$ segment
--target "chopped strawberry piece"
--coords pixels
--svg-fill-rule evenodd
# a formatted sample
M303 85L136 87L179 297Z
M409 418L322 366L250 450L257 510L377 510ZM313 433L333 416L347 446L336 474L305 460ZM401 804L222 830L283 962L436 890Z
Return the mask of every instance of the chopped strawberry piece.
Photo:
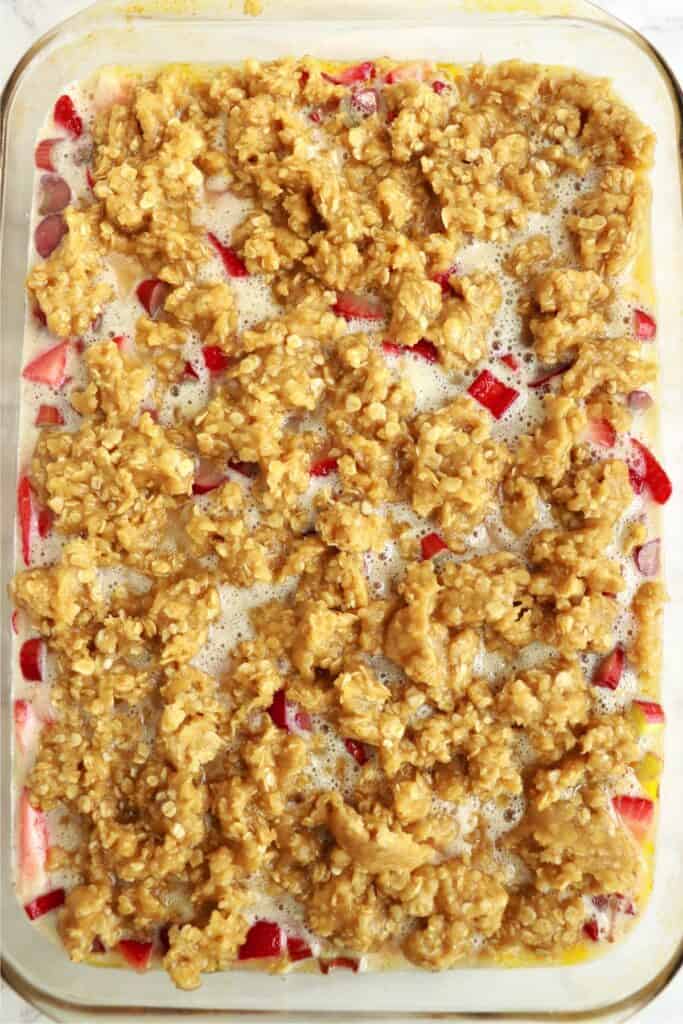
M39 214L53 214L61 212L69 203L71 199L71 190L68 184L61 176L54 174L46 174L41 177L41 194L39 208Z
M167 283L159 279L153 278L141 281L136 290L137 298L145 309L150 318L155 319L163 305L170 289Z
M495 419L499 419L520 395L517 390L506 385L487 370L483 370L468 388L468 393L477 401L491 412Z
M217 346L203 346L202 351L205 365L211 374L218 374L224 372L231 364L232 360L224 351Z
M37 252L43 258L47 258L58 246L67 230L66 221L61 213L51 213L39 222L34 233L34 241Z
M95 180L92 171L91 167L86 165L85 175L87 184L91 191L94 189Z
M435 363L439 361L439 355L438 350L434 344L427 339L421 339L415 346L406 346L405 350L407 354L416 355L430 363Z
M430 276L432 281L439 284L443 293L447 295L451 292L450 283L450 278L457 274L457 265L455 264L442 271L437 271Z
M66 130L69 134L76 138L82 134L83 128L82 120L77 113L72 99L67 95L63 95L58 98L55 104L53 115L55 123Z
M54 389L60 389L66 381L66 364L69 345L69 341L64 341L40 354L35 358L24 368L22 375L25 379L35 383L42 383Z
M338 460L335 458L324 458L311 464L310 471L310 475L313 477L326 477L338 470Z
M346 291L338 294L332 309L335 314L348 320L357 318L375 321L385 318L385 309L380 300L372 296L362 296Z
M53 149L55 145L64 141L60 137L41 140L36 147L34 158L36 168L50 172L54 172L56 169L53 162Z
M636 548L634 552L634 561L639 571L646 576L656 576L659 571L660 565L660 551L661 543L659 537L646 543Z
M20 699L14 702L13 714L17 746L24 755L29 752L40 730L40 720L31 701Z
M641 309L634 310L634 329L637 340L652 340L656 337L657 326L654 318Z
M25 905L25 910L29 918L32 920L39 918L64 904L65 900L65 890L60 888L39 896Z
M117 335L112 337L112 341L120 351L126 346L128 340L125 335Z
M43 681L46 649L45 641L39 637L35 637L25 641L22 645L19 655L20 667L24 678L30 681L37 682Z
M376 70L375 65L371 62L364 62L356 65L350 66L335 74L331 74L323 72L322 77L333 84L342 85L350 85L358 82L367 81L374 79L376 75Z
M298 936L287 936L287 951L289 959L293 961L298 961L314 957L313 953L308 943L302 938Z
M32 310L32 314L36 320L41 326L45 327L47 324L47 319L45 314L39 305L35 304Z
M517 373L520 369L521 365L516 356L512 353L506 353L499 357L501 362L508 366L513 372Z
M258 463L255 463L243 461L232 461L228 463L229 468L247 478L253 479L257 477L259 473L259 467Z
M124 939L119 941L117 948L126 960L134 969L142 971L148 968L152 956L153 944L151 941L142 941L130 939Z
M43 539L47 537L51 530L53 519L53 514L51 510L47 508L41 508L38 513L37 524L39 536Z
M360 962L357 958L345 957L338 957L330 959L320 959L319 962L321 972L326 975L331 971L338 969L344 969L351 970L355 973L359 971Z
M589 939L594 942L599 942L599 926L596 919L592 918L583 925L583 934Z
M656 702L652 701L634 700L632 706L638 715L641 716L644 722L649 725L661 725L665 723L665 714L662 705Z
M405 349L404 347L393 342L388 341L384 341L382 344L383 351L387 354L392 356L396 356L404 354Z
M644 480L654 500L659 504L665 504L672 494L672 483L661 465L652 453L637 439L631 437L630 441L632 450L641 456L644 467Z
M437 80L432 83L432 89L436 94L440 95L450 90L451 86L447 83L440 80Z
M378 112L379 104L379 98L377 93L374 89L366 88L354 90L350 99L350 105L353 110L364 117L370 116Z
M362 766L367 762L369 755L366 746L362 742L348 738L343 741L349 754Z
M187 361L184 368L183 376L187 378L199 379L199 375L193 366L191 362Z
M428 560L440 552L447 549L448 547L444 540L436 532L432 532L421 538L421 554L423 560Z
M309 120L314 123L318 124L322 122L322 111L319 109L313 109L309 114Z
M209 463L200 461L193 483L192 488L193 494L198 495L207 493L221 486L227 481L227 476Z
M601 661L593 678L593 684L597 686L615 690L619 684L623 673L625 662L625 656L624 649L618 645L608 656Z
M603 418L594 418L589 421L587 431L588 439L593 443L600 446L608 448L613 447L616 441L617 434L614 428L609 421Z
M648 798L625 795L619 795L612 798L612 805L623 822L637 839L641 839L646 835L652 823L654 814L654 802Z
M64 418L61 412L56 406L48 404L40 404L35 422L35 426L56 425L64 425Z
M49 845L47 822L44 812L36 809L31 805L27 790L23 789L20 799L19 814L19 864L21 877L24 882L30 883L36 888L44 888L46 881L45 869Z
M638 412L646 410L654 403L652 397L647 391L641 390L635 390L630 392L627 398L628 407L634 412Z
M31 566L31 551L32 535L35 524L36 516L32 490L28 477L22 476L18 482L17 493L17 510L21 539L23 560L26 566Z
M215 234L209 231L208 236L209 241L219 254L229 277L235 277L239 278L249 276L249 272L243 262L233 249L220 241Z
M297 703L287 700L284 687L274 694L273 702L267 711L275 725L290 732L311 731L312 723L309 713L299 707Z
M285 938L283 930L277 923L268 921L258 921L250 927L245 940L238 952L238 959L242 960L278 957L283 954L285 946Z
M530 388L539 388L544 386L556 377L564 374L573 364L571 361L546 372L543 372L541 376L527 383Z
M643 491L645 487L645 477L639 473L638 469L629 463L628 468L629 481L633 490L636 495L640 495Z

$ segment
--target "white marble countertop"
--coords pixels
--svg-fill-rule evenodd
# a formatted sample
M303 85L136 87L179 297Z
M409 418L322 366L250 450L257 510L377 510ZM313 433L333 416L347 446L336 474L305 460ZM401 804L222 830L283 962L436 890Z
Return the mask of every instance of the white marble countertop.
M24 52L40 35L63 19L88 6L83 0L0 0L0 88ZM643 32L661 53L681 81L683 81L683 0L601 0L600 6ZM654 1002L637 1017L637 1024L683 1024L683 972L679 972L676 980L666 988ZM0 990L0 1024L47 1024L47 1019L25 1003L4 984Z

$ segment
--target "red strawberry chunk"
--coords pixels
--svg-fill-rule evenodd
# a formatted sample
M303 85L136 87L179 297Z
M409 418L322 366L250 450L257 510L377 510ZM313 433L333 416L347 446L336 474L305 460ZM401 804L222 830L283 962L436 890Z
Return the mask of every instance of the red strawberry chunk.
M648 798L625 795L619 795L612 798L612 805L619 816L636 838L641 839L646 835L652 823L654 814L654 802Z
M192 489L193 494L198 495L204 494L216 489L226 482L227 476L208 463L200 462L200 463L193 482Z
M646 543L636 548L634 552L634 561L639 571L646 576L656 576L659 571L660 565L660 551L661 543L659 537Z
M36 168L50 172L54 172L56 169L53 162L53 152L54 146L62 142L61 138L42 139L36 147L35 151L34 160Z
M432 88L435 93L439 95L443 94L445 92L450 91L451 86L447 83L440 80L437 80L432 83Z
M19 480L17 490L17 512L20 530L23 560L26 567L31 565L31 551L32 535L36 520L35 508L31 486L28 477L22 476Z
M222 261L225 269L229 277L248 277L249 273L244 263L233 249L220 241L215 234L208 232L208 238L211 244L216 250Z
M64 425L64 418L62 413L56 406L48 404L40 404L35 422L35 426L56 425Z
M483 370L468 388L468 392L473 398L490 411L495 418L499 419L512 404L520 394L517 390L506 385L487 370Z
M159 279L153 278L143 280L138 286L136 290L137 297L151 319L155 319L163 305L170 289L167 283Z
M443 293L447 295L451 292L450 283L450 278L457 273L457 265L453 264L448 268L442 271L437 271L431 275L431 280L434 282L439 284Z
M34 234L34 244L39 255L43 258L47 258L58 246L67 230L66 221L61 213L51 213L40 221L36 227Z
M312 727L310 715L295 703L286 699L286 692L284 687L275 693L272 704L267 710L273 722L276 726L289 732L310 731Z
M310 471L310 475L313 477L326 477L338 470L338 460L335 458L324 458L311 464Z
M283 930L277 923L269 921L258 921L250 927L245 940L238 952L238 959L242 960L278 957L283 954L285 947L285 936Z
M14 702L13 712L16 743L22 754L28 754L40 730L40 720L32 703L22 698Z
M259 473L259 467L258 463L242 461L232 461L228 463L229 468L234 471L245 477L252 479L256 478Z
M354 90L350 99L350 105L352 110L364 117L370 116L376 113L379 107L379 98L377 93L374 89L366 88Z
M539 377L527 383L530 388L539 388L544 386L556 377L564 374L573 364L573 362L568 362L548 371L544 371Z
M319 962L321 972L326 975L331 971L339 969L344 969L351 970L355 973L359 971L360 962L357 958L345 957L338 957L330 959L320 959Z
M47 537L51 530L53 521L53 514L51 510L47 508L41 508L38 513L37 524L39 536L43 539Z
M78 115L72 99L67 95L62 95L57 100L54 108L53 115L55 123L64 128L68 133L74 137L78 137L82 134L83 128L82 120Z
M421 553L423 561L431 558L448 547L444 540L436 532L432 532L421 538Z
M384 341L382 344L382 349L387 355L396 356L403 354L405 350L405 347L389 341Z
M232 360L224 351L217 346L203 346L202 351L205 365L211 374L218 374L224 372L231 364Z
M519 361L516 356L512 353L507 353L500 356L500 361L509 367L513 372L517 373L519 370L521 365Z
M369 755L366 746L362 742L349 738L348 738L343 741L348 752L357 762L361 766L367 762Z
M40 354L35 358L24 368L22 375L25 379L35 383L42 383L54 389L60 389L66 381L66 364L69 347L69 341L64 341Z
M371 62L364 62L359 64L347 67L340 72L333 74L323 72L322 77L333 84L342 85L350 85L358 82L371 80L375 78L376 74L376 70L375 65Z
M152 954L153 944L151 941L142 941L130 939L124 939L119 941L117 947L119 951L130 965L137 970L146 970L149 966Z
M91 191L94 189L95 180L90 166L86 166L85 175L87 184Z
M21 877L25 883L29 883L36 888L44 888L46 881L45 870L49 844L46 815L31 805L27 790L23 789L20 799L19 814L19 865Z
M45 641L39 637L35 637L25 641L20 648L19 658L22 674L27 681L38 682L43 680L44 672L46 649Z
M600 937L598 921L593 917L583 925L583 934L589 939L594 942L598 942Z
M637 340L652 340L656 337L657 326L654 318L641 309L634 310L634 329Z
M372 296L362 296L346 291L338 294L332 309L335 314L348 320L357 318L374 321L384 319L385 313L384 307L380 300Z
M624 650L621 646L617 646L608 656L601 661L593 678L593 684L600 687L608 688L613 690L617 688L621 679L623 673L625 662L625 655Z
M672 484L664 469L652 453L638 439L630 438L631 450L641 457L644 468L644 481L655 501L659 504L665 504L669 499L672 492Z
M664 724L666 719L664 710L661 704L652 701L634 700L633 705L637 710L641 712L648 724Z
M287 952L289 959L295 962L313 957L313 953L308 943L302 937L296 936L287 936Z
M617 434L614 428L609 421L603 418L594 418L589 421L587 431L588 439L593 443L600 446L608 448L613 447L616 441Z
M183 375L185 378L199 379L199 375L193 366L191 362L187 361L184 368Z
M65 890L60 888L39 896L25 905L25 911L30 919L34 920L63 905L65 901Z
M406 345L405 349L406 353L418 356L426 361L430 363L435 363L439 361L439 355L438 350L434 344L427 339L421 339L417 344L411 347Z

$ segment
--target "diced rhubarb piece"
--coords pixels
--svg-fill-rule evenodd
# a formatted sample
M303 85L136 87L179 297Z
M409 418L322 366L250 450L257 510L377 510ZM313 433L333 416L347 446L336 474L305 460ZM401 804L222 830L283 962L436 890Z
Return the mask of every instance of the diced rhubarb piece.
M630 438L631 449L636 452L642 459L644 467L644 480L654 500L659 504L665 504L669 499L672 492L672 484L664 469L648 448L635 438Z
M587 433L588 439L594 444L604 447L609 448L613 447L616 441L617 434L614 428L610 422L604 418L594 418L589 420L588 424Z
M216 250L222 261L225 269L229 277L242 278L250 275L244 263L234 250L219 240L215 234L209 231L208 238L211 244Z
M67 230L66 221L61 213L51 213L39 222L34 233L34 244L39 255L43 258L47 258L58 246Z
M423 560L428 560L442 551L447 549L447 544L436 532L432 532L421 538L421 554Z
M652 397L647 391L641 390L635 390L630 392L627 398L627 403L630 409L635 412L646 411L653 403Z
M665 714L662 705L654 701L634 700L632 704L632 709L638 721L644 726L659 726L665 724Z
M369 755L366 746L361 742L347 737L344 741L345 746L348 752L357 762L361 766L367 762Z
M644 838L651 826L654 815L654 802L648 798L625 795L620 795L612 797L612 805L623 822L637 839Z
M56 406L48 404L40 404L35 422L35 426L58 425L64 425L64 418L62 413Z
M245 940L238 952L238 960L244 960L280 957L285 949L285 936L283 930L277 923L263 920L256 922L250 927Z
M310 731L312 727L311 716L294 702L287 700L286 692L284 687L275 693L272 704L267 710L269 715L276 726L289 732Z
M313 957L313 953L308 943L302 937L296 936L287 936L287 952L289 959L296 962L301 960L308 959Z
M55 103L53 114L54 122L66 130L72 137L77 138L82 134L83 128L82 120L77 113L72 99L67 95L61 95Z
M499 357L501 362L508 366L515 373L519 372L521 365L517 357L512 353L505 353Z
M95 180L91 168L88 164L86 167L85 174L87 184L91 191L94 189Z
M232 359L224 351L217 346L210 345L202 347L202 352L205 365L210 374L218 374L223 372L231 365Z
M22 644L19 655L20 666L22 674L26 680L34 682L39 682L43 680L45 663L46 647L45 642L41 637L35 637L27 640Z
M17 493L17 511L21 540L23 560L26 566L30 566L31 562L32 535L36 522L35 506L31 487L28 477L22 476L18 482Z
M517 390L506 385L487 370L483 370L468 388L468 392L474 399L490 411L494 418L499 419L520 395Z
M196 495L202 495L220 487L228 480L227 475L210 464L201 461L195 475L192 487L192 493Z
M35 888L43 888L46 883L46 863L49 845L46 815L32 806L26 789L22 789L19 807L19 867L22 880Z
M53 512L48 508L41 508L38 513L37 520L37 525L39 536L43 539L47 537L51 530L53 521Z
M423 81L426 74L432 70L432 66L422 62L414 62L398 66L387 73L385 79L385 84L393 84L404 81Z
M637 339L649 341L654 339L656 335L657 327L655 319L640 308L634 311L634 331Z
M348 86L358 82L367 81L374 79L376 75L376 69L374 63L370 62L364 62L359 64L347 67L341 71L333 74L323 72L322 77L333 84Z
M624 649L618 645L608 656L601 661L593 678L593 684L597 686L612 689L616 689L619 684L623 673L625 662L625 656Z
M321 972L326 975L335 970L340 969L350 970L357 974L360 966L360 962L357 958L345 957L337 957L330 959L319 959L319 964Z
M34 159L36 168L50 172L56 171L53 160L53 152L55 145L65 141L61 138L52 138L41 140L36 147Z
M659 538L657 538L637 547L634 552L634 561L640 573L646 576L656 576L659 571L660 565L660 551L661 543Z
M143 971L149 967L153 949L153 943L150 941L144 941L129 939L121 939L116 947L130 965L136 970Z
M312 477L326 477L338 470L338 460L335 458L324 458L312 463L309 472Z
M22 373L23 378L34 383L42 383L54 389L60 389L66 381L66 364L69 345L69 341L64 341L40 354L25 367Z
M374 321L384 319L385 311L383 304L379 299L373 296L364 296L345 291L338 294L332 309L335 314L348 320L357 318Z
M191 362L187 361L184 367L183 376L186 378L199 379L199 375L195 369Z
M555 378L562 375L570 369L574 362L568 362L548 371L544 371L539 377L532 381L527 382L530 388L540 388L546 385Z
M63 905L65 901L65 890L60 888L39 896L25 905L25 910L29 918L32 920L39 918Z
M259 467L258 463L242 461L230 461L227 466L232 470L247 478L254 479L259 475Z
M584 936L594 942L598 942L600 937L599 932L599 926L596 918L592 918L583 925L583 932Z
M444 294L449 294L451 291L450 282L450 278L457 273L457 265L455 264L444 270L435 272L431 276L432 281L439 284Z
M406 354L415 355L430 363L435 363L439 361L439 355L437 347L430 340L422 338L413 346L406 346L405 349Z
M436 94L440 95L448 91L450 91L451 87L449 84L440 80L435 80L432 84L432 89Z
M368 88L357 89L352 92L350 99L350 105L352 110L364 117L367 117L377 113L379 106L379 98L377 93L374 89Z
M30 751L40 730L40 720L32 703L24 699L14 700L13 712L16 742L19 749L24 755Z
M164 303L170 289L168 283L156 278L144 279L137 287L136 294L138 299L151 319L155 320Z
M41 177L41 193L39 207L40 215L60 213L68 205L71 199L71 190L68 184L61 176L54 174L46 174Z

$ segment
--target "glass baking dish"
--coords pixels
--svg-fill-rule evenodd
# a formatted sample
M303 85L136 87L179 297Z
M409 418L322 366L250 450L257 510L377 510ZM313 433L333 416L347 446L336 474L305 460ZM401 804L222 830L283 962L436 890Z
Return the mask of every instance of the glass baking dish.
M130 1019L144 1013L146 1021L167 1020L174 1012L191 1011L213 1021L236 1021L255 1011L263 1021L409 1020L437 1014L467 1022L486 1017L532 1021L550 1018L620 1022L651 1000L678 968L683 950L683 817L674 812L683 782L683 689L677 686L677 669L683 658L683 473L682 333L683 225L681 218L680 91L665 64L641 37L587 3L530 2L531 12L515 0L474 3L433 0L419 17L409 0L351 0L340 15L322 0L294 0L253 19L219 4L164 0L140 4L99 3L50 32L25 55L8 84L2 100L2 177L0 297L2 381L2 557L4 585L12 575L19 383L34 139L46 112L66 81L84 77L102 64L215 63L307 53L348 62L383 54L399 60L428 58L455 63L511 58L567 65L612 78L619 93L658 134L653 180L652 245L661 360L662 450L675 490L663 521L670 603L665 615L662 693L668 720L654 890L642 921L624 942L592 962L543 968L465 968L433 975L408 969L388 974L293 974L286 978L243 970L206 976L199 991L179 992L161 970L140 974L71 963L61 949L32 927L15 897L12 883L11 828L2 831L2 889L5 972L9 980L28 998L57 1020ZM11 822L11 694L2 687L2 817ZM2 679L10 680L13 653L7 592L2 586Z

